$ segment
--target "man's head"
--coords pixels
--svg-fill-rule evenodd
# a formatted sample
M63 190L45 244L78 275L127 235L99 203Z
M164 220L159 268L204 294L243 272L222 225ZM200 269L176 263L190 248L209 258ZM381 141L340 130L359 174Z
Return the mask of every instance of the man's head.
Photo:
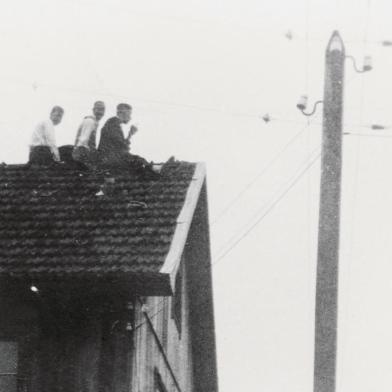
M105 112L105 106L104 102L100 101L98 101L94 103L93 109L93 113L97 121L99 121L104 116Z
M126 124L127 123L130 121L131 117L132 108L129 104L125 103L121 103L117 105L117 116L120 120L121 122Z
M54 125L58 125L61 121L64 113L64 109L62 107L58 106L54 106L51 111L50 116L50 118L52 122Z

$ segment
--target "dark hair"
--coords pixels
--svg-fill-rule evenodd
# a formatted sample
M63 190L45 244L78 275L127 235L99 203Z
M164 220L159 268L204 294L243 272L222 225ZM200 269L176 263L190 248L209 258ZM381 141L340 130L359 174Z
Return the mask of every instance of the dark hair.
M105 107L105 103L102 101L96 101L94 104L94 108L97 107Z
M53 107L51 111L51 114L55 112L59 112L63 114L64 113L64 109L61 107L56 105L56 106Z
M131 105L130 105L126 103L121 103L117 105L117 112L126 111L126 110L130 110L132 109Z

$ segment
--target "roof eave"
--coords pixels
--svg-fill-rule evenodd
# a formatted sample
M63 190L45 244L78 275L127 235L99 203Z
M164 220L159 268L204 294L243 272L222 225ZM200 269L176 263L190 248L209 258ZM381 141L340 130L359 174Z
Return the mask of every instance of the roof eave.
M169 274L153 273L103 274L99 276L95 274L83 274L83 276L72 274L57 274L49 273L45 274L41 273L28 275L17 273L15 274L0 274L0 291L10 287L19 288L23 291L28 291L32 285L38 287L40 291L54 290L58 292L65 292L69 295L76 292L79 295L104 294L108 296L119 293L130 298L136 295L143 296L168 296L172 294Z

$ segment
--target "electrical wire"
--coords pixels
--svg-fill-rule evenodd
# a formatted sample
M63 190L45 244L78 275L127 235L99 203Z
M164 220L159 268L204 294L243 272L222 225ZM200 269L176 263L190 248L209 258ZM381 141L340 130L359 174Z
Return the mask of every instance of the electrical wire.
M306 165L305 169L300 171L299 175L296 175L293 180L287 181L288 186L283 190L282 194L278 195L278 198L269 203L269 207L267 211L260 217L259 217L254 225L255 226L260 223L263 218L269 214L269 213L290 190L299 180L311 166L315 163L320 154L319 152L315 158L311 159L310 164ZM164 306L160 306L166 301L163 298L161 301L154 305L153 313L149 316L151 320L158 315L164 310ZM242 239L241 238L228 246L232 248L237 245ZM217 261L211 264L211 268L226 255L222 254ZM136 326L135 330L143 326L146 322L142 322ZM258 210L257 214L265 208L266 206L263 208ZM248 233L251 230L247 229ZM312 152L314 152L318 149L316 149Z
M206 266L213 268L235 248L241 241L247 237L250 233L273 209L280 202L298 182L306 173L317 161L320 156L319 152L298 175L294 178L286 189L275 199L271 205L247 230L227 249L210 265ZM156 304L154 313L148 316L151 320L160 314L164 309L165 305L160 306L165 302L163 298L158 304ZM141 322L134 328L135 330L141 327L147 323L145 322Z
M271 203L280 193L281 191L285 189L287 185L291 182L291 176L284 184L280 186L280 188L276 191L271 200L264 203L261 207L257 209L253 215L253 217L257 216L265 210ZM293 171L295 173L299 172L304 165L306 165L309 160L312 156L316 150L320 150L318 146L312 153L308 155L305 161L301 163L297 170ZM249 220L244 226L239 229L239 232L245 231L251 222ZM225 242L229 245L236 238L238 234L236 234L236 235ZM218 253L228 245L224 244L218 252Z
M269 208L242 234L225 250L216 258L212 265L215 265L221 260L239 244L265 217L269 215L269 214L278 203L283 199L302 177L309 169L313 166L320 156L319 152L306 166L299 174L295 176L288 186L283 191L275 200L273 200Z
M353 187L353 194L351 203L351 217L350 215L351 224L348 250L347 255L347 282L346 291L348 294L348 301L350 301L350 293L351 289L350 281L352 266L352 259L354 244L354 238L356 233L357 223L356 225L357 217L358 189L359 179L359 166L361 150L361 142L360 138L357 138L355 146L355 153ZM364 32L362 40L364 55L366 55L367 42L370 16L370 0L366 0L366 4L367 8ZM361 77L360 98L359 121L361 125L363 121L365 82L365 78ZM349 133L345 132L344 135L381 137L379 135L371 134L367 135L362 133ZM347 320L349 316L349 303L342 309ZM346 350L342 346L342 362L345 362L345 354ZM341 333L347 335L348 331L343 329ZM348 339L342 339L343 346L347 340Z
M225 215L257 181L279 160L284 153L290 146L292 144L308 129L308 126L305 126L289 140L277 154L273 157L251 181L247 183L243 189L229 202L213 220L211 225L213 226Z
M384 138L392 138L392 135L378 134L359 133L357 133L347 132L343 135L348 136L354 136L367 137Z
M308 307L308 317L309 325L311 325L314 313L313 306L313 283L311 279L314 262L312 252L312 231L311 220L312 214L311 183L311 178L310 171L308 171L307 180L307 186L306 199L304 197L306 214L307 238L307 269L308 274L307 291L308 295L307 297L309 302ZM310 64L310 28L311 0L306 0L306 12L305 21L306 31L305 35L306 45L305 86L308 95L309 95L310 85L310 73L311 69ZM310 133L307 131L306 144L306 150L310 156ZM306 117L308 130L310 126L310 117Z
M213 107L187 103L181 102L167 101L156 99L137 97L132 97L126 94L115 94L113 93L86 89L82 89L54 84L33 82L34 83L12 76L4 74L0 76L6 82L11 80L17 83L28 86L30 89L36 83L36 89L44 88L53 91L61 90L70 93L100 97L108 97L128 100L142 105L146 104L172 107L180 109L191 110L213 113L220 115L242 118L248 118L262 120L262 115L259 113L239 112L224 110L218 107ZM273 117L271 121L291 123L294 124L302 124L302 122L287 118Z
M310 160L303 170L290 181L288 182L288 186L280 193L276 199L271 202L267 210L237 239L215 260L215 262L211 263L211 268L215 267L215 265L219 262L251 232L274 208L289 192L309 169L313 166L320 156L320 153L316 153L318 154ZM163 298L160 302L154 306L153 314L149 315L150 319L153 319L163 311L165 305L161 306L165 301ZM135 330L143 326L146 322L142 322L135 326ZM210 268L210 265L206 266Z

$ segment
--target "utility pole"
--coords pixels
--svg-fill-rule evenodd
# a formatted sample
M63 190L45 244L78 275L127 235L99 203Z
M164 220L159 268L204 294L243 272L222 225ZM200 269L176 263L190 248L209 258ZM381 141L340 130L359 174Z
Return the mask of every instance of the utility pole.
M320 196L317 272L316 295L314 379L314 392L334 392L336 385L337 328L338 273L339 251L341 177L342 165L342 128L343 106L343 89L345 52L344 45L339 33L334 31L326 49L325 66L325 82L324 90L322 150Z

